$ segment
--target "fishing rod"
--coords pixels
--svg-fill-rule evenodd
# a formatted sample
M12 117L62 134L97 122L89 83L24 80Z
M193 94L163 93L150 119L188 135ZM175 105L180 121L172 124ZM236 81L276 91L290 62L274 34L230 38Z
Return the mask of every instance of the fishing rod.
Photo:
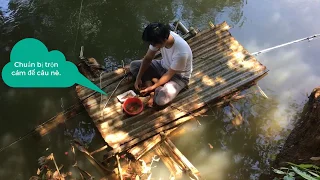
M282 47L296 43L308 40L309 42L314 39L319 37L320 35L320 34L316 34L314 35L300 39L296 40L286 43L279 45L269 48L253 53L250 55L254 55L256 56L263 53L276 49Z

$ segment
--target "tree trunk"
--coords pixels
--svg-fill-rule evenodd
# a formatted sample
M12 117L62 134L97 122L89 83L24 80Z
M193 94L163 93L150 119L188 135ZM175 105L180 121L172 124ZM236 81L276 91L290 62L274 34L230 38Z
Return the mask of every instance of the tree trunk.
M288 162L292 162L296 164L305 163L311 163L315 165L320 165L320 160L315 161L309 158L316 157L320 157L320 96L320 87L316 87L313 91L309 97L309 101L305 105L301 117L298 121L295 127L292 131L285 143L280 153L278 154L273 166L276 168L285 165L282 163Z

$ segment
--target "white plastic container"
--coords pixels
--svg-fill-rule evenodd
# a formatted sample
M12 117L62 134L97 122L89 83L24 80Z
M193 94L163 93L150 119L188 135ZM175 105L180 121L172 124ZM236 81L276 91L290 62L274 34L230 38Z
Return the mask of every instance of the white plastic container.
M117 99L122 103L129 97L135 97L136 95L136 93L132 90L128 90L130 91L127 91L117 96Z

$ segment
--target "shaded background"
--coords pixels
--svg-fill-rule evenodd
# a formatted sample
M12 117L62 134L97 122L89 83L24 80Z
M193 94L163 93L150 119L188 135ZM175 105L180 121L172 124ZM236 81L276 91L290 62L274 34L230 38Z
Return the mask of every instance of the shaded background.
M141 42L141 34L145 25L152 21L172 22L175 18L181 20L187 27L191 26L201 29L207 28L209 20L216 24L225 21L232 27L231 33L250 53L293 40L320 33L320 0L254 0L215 1L209 0L135 1L123 0L114 1L108 0L84 0L79 22L80 0L0 0L0 69L9 61L10 52L15 43L24 38L31 37L39 39L51 50L60 50L68 60L77 63L81 44L85 47L85 56L96 58L101 64L105 58L115 63L120 63L122 59L127 62L141 58L147 50L147 46ZM320 80L319 61L320 39L309 42L304 42L259 55L258 60L270 70L269 74L258 83L270 98L265 100L254 88L250 89L251 95L234 104L244 118L244 124L235 127L231 122L230 107L215 109L207 113L214 116L198 118L202 125L193 120L183 127L184 134L173 140L176 145L195 166L206 179L258 179L260 175L268 170L270 161L274 158L284 140L292 128L292 123L296 120L307 97L313 88L319 85ZM0 179L26 179L35 174L38 167L37 160L41 156L53 152L59 165L64 164L66 169L76 173L71 166L73 157L64 153L70 151L69 139L65 136L66 132L88 145L91 151L102 145L103 141L87 114L84 112L40 139L30 136L0 153ZM0 88L0 147L11 142L64 109L78 102L74 87L62 89L21 89L9 88L1 79ZM101 176L84 156L78 155L78 164L96 177ZM153 177L157 179L169 177L169 172L159 162Z

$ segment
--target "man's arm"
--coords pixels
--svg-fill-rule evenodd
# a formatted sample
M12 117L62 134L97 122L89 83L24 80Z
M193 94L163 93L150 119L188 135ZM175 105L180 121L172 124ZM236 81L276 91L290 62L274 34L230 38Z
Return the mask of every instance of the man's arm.
M142 60L142 65L140 67L137 77L137 79L141 79L141 78L144 73L148 68L153 59L154 58L157 51L155 51L148 49L147 53L146 54Z
M145 89L140 91L140 93L146 93L152 91L158 87L168 82L174 75L177 71L174 70L170 68L169 69L155 84Z
M173 58L173 62L167 72L160 78L158 82L157 82L153 85L152 86L145 89L139 92L144 93L151 91L152 91L158 87L168 82L177 72L181 72L185 66L186 65L187 57L185 54L179 54L179 55Z
M174 70L170 68L169 69L158 81L159 82L156 82L153 86L154 90L155 89L160 86L161 86L166 83L175 75L177 71Z

